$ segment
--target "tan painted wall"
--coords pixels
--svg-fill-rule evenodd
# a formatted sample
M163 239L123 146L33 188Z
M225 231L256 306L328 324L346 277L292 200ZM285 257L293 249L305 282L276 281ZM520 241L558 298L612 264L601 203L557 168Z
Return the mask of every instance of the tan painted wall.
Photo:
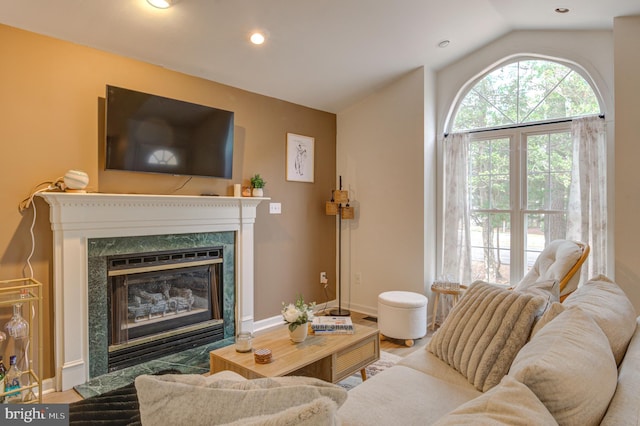
M425 173L425 158L432 158L435 153L434 134L425 135L425 127L432 129L433 117L425 117L425 99L432 99L432 95L425 94L425 86L432 91L432 73L421 67L410 72L368 97L338 114L338 173L342 175L345 189L349 190L356 209L356 219L343 224L343 266L342 270L343 298L350 309L377 315L377 297L379 293L391 290L403 290L425 293L425 277L435 272L430 269L435 248L431 239L435 210L425 210L425 197L434 197L435 170L431 168ZM428 199L432 206L436 199ZM426 164L431 165L434 161L430 159Z
M640 16L618 18L614 19L614 49L615 105L616 114L615 133L615 272L616 280L622 287L633 302L637 312L640 313L640 177L638 165L640 157L640 134L638 130L640 115L640 52L637 45L640 38Z
M20 278L31 247L29 232L33 211L20 214L17 206L39 182L54 180L73 167L90 173L90 190L123 193L189 194L211 193L230 194L233 183L246 183L253 173L261 173L267 182L265 195L282 204L282 215L268 215L268 202L259 206L255 232L255 319L260 320L279 315L282 301L292 300L300 292L308 300L324 302L325 296L319 283L319 271L326 271L332 284L328 291L331 298L335 297L335 221L324 215L324 203L335 184L336 168L336 115L330 114L193 77L100 51L0 25L0 144L1 148L0 179L3 184L0 190L0 279ZM103 130L102 115L106 83L235 111L235 131L234 174L231 180L194 178L181 189L187 178L100 170L99 146ZM36 278L45 284L46 307L44 317L49 326L45 336L46 369L43 377L52 377L51 317L52 301L52 240L46 204L38 200L35 230L36 248L32 261ZM286 136L287 131L315 137L315 183L286 182L285 178Z

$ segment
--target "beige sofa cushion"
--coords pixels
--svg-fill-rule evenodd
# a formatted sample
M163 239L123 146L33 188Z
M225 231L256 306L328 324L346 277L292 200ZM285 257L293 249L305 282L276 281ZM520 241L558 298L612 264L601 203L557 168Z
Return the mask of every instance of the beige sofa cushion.
M464 375L478 390L485 391L498 384L508 370L515 356L528 339L536 314L546 303L545 298L528 294L523 294L483 282L479 281L473 283L458 303L451 311L441 327L434 335L428 345L428 350Z
M145 425L172 424L182 424L191 426L204 425L249 424L296 425L331 425L337 422L335 415L338 407L343 404L347 397L347 391L340 387L317 379L302 377L282 377L248 380L224 379L215 375L207 377L200 375L143 375L136 378L135 383L140 405L141 422ZM185 407L197 407L197 409L185 409Z
M563 302L565 308L577 306L590 315L604 332L608 339L618 365L624 356L626 348L636 327L636 316L635 309L623 290L615 283L604 275L598 275L580 287Z
M412 368L422 373L427 374L455 385L476 390L474 386L459 372L452 368L445 362L429 351L425 347L415 351L406 357L401 359L396 365L400 365Z
M606 414L601 424L604 426L613 426L636 425L640 424L640 405L638 399L640 395L640 318L636 319L636 329L627 349L625 357L620 365L618 377L618 384L613 398L610 404Z
M499 384L484 394L462 405L436 422L434 426L486 425L496 426L500 425L511 426L529 426L535 423L536 426L552 426L557 424L554 418L531 390L510 376L505 376Z
M459 406L481 395L482 393L467 383L462 387L417 371L412 368L399 365L394 366L365 381L349 391L347 400L337 412L344 426L429 425Z
M523 347L516 357L508 374L526 385L546 407L560 425L594 425L599 423L604 414L616 388L617 372L615 361L606 336L589 315L576 308L572 308L564 311L540 330L530 342Z

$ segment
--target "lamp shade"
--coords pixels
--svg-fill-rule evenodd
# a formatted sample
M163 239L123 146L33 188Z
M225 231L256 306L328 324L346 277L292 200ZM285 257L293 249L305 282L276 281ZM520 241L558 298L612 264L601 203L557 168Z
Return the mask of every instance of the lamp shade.
M165 9L170 7L172 3L172 0L147 0L148 3L153 6L157 8Z

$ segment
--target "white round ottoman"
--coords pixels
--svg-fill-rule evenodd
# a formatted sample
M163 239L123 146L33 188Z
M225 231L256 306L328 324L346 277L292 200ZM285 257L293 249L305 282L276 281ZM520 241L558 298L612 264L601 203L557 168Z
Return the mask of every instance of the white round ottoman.
M378 299L378 327L382 341L386 337L405 340L405 344L410 347L414 345L414 340L425 336L427 332L427 307L428 299L423 295L418 293L405 291L390 291L379 294Z

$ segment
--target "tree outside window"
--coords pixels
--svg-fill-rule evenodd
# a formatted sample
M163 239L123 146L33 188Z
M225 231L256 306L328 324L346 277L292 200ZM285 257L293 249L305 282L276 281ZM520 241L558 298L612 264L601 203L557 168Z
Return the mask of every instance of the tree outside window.
M458 132L470 131L468 177L471 236L472 278L508 285L517 283L533 264L538 255L549 242L566 236L568 202L573 156L570 122L572 118L600 113L599 103L593 89L580 73L566 65L546 60L522 60L501 67L489 73L473 86L462 100L454 117L452 130Z

